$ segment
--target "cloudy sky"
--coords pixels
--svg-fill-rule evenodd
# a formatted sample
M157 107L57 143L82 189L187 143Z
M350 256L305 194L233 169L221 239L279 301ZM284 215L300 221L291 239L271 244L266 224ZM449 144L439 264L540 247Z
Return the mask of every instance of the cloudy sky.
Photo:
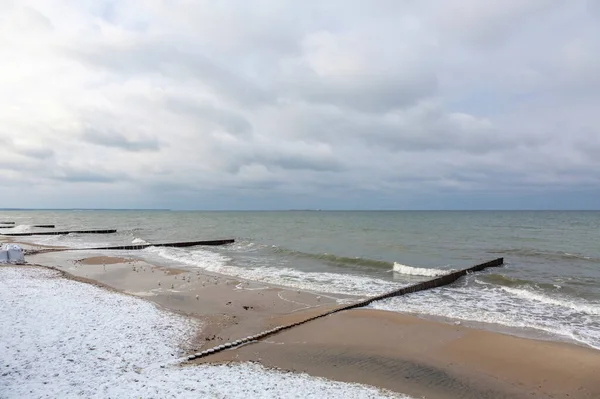
M324 0L231 0L0 0L0 207L50 207L216 209L278 209L301 208L344 209L557 209L600 208L600 0Z

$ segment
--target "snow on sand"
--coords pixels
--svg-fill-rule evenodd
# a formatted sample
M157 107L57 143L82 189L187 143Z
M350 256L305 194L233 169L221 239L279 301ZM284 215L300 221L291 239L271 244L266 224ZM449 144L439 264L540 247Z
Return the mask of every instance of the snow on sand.
M394 394L363 385L335 382L302 374L294 374L265 369L257 364L244 364L211 366L205 365L180 367L171 363L181 357L194 334L201 326L198 321L164 311L143 300L62 278L58 272L42 268L0 267L0 398L77 397L161 398L172 397L254 397L312 397L316 398L331 397L358 398L389 397Z

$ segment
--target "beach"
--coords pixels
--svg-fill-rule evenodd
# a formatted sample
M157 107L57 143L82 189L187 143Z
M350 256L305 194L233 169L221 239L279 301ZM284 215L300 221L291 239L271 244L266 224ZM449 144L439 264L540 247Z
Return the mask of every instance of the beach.
M264 367L280 369L341 382L365 384L416 397L433 398L506 398L545 397L596 398L600 396L600 383L597 379L597 372L600 368L600 352L577 345L528 339L420 318L416 316L363 308L342 312L322 318L244 346L209 356L193 363L204 365L225 365L257 363ZM97 255L81 258L77 252L66 252L59 255L50 253L30 256L28 261L53 267L61 272L62 278L126 294L134 298L140 298L176 315L187 317L199 323L178 356L182 356L252 335L279 325L301 320L324 312L349 299L283 288L212 273L153 265L138 259Z
M2 343L2 373L0 377L0 398L105 397L135 398L194 397L244 398L249 397L315 397L382 398L387 397L406 398L405 396L363 385L342 383L274 369L266 369L256 362L232 363L225 365L185 365L185 354L194 347L197 334L205 331L205 321L176 314L141 299L97 287L90 281L82 284L78 279L48 268L24 266L1 266L0 271L0 297L2 305L0 339Z
M64 211L30 211L1 214L3 219L17 221L9 231L31 233L41 231L33 224L56 224L56 231L115 228L118 233L2 237L2 241L44 251L26 254L27 266L2 267L11 273L3 289L5 360L8 397L78 396L74 387L82 386L97 397L196 397L213 393L217 397L370 397L398 395L414 398L599 398L600 384L595 376L600 368L600 311L597 264L600 257L591 236L598 213L431 213L329 212L251 213ZM287 325L297 323L359 301L502 256L506 264L465 276L447 286L378 301L357 309L341 311L208 356L196 354ZM37 369L40 353L50 359L62 357L55 347L68 349L67 359L86 359L86 351L117 353L107 376L120 382L114 388L101 379L84 380L97 365L95 358L80 362L69 375L60 370L74 368L71 361L49 370ZM156 247L154 243L236 238L232 245L180 248ZM50 337L71 336L73 342L97 342L91 351L86 345L64 345ZM235 373L243 377L224 388L204 384L203 378L236 381ZM151 245L147 248L126 250L89 250L122 245ZM293 377L304 384L301 392L283 382ZM102 311L112 294L124 299ZM260 386L245 383L257 375L264 379ZM86 310L69 310L72 302L86 304ZM19 343L24 339L31 343L25 348Z

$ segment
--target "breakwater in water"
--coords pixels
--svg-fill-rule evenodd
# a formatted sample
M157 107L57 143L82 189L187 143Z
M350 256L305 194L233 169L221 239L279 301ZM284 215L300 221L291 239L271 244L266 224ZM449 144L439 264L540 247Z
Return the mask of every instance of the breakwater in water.
M436 278L408 286L389 292L347 305L339 307L324 313L291 324L279 326L252 336L247 337L211 348L201 352L196 353L187 357L187 360L190 361L201 358L229 349L253 342L280 332L338 312L366 306L376 301L404 295L416 292L439 287L451 284L467 274L483 270L490 267L498 267L504 264L504 258L498 258L491 261L476 265L472 267L452 272Z

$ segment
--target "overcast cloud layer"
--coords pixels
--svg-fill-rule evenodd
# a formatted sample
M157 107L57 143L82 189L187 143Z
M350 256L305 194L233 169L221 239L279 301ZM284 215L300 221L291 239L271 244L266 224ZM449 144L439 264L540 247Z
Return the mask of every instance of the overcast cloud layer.
M70 0L0 1L0 207L146 207L204 209L373 208L600 208L600 2L593 0L435 0L308 1L260 0L250 1Z

